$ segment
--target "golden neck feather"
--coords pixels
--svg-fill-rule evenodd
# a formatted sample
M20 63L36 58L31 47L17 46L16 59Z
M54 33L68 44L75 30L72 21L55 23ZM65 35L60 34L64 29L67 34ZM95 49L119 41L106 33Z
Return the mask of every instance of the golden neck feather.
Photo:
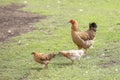
M78 29L78 23L76 22L72 24L71 29L75 31L79 30Z

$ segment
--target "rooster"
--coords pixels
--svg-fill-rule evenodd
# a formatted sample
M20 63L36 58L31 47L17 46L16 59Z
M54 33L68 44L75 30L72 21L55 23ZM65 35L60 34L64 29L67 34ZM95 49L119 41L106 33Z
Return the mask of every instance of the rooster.
M30 53L34 56L34 60L39 63L42 64L44 64L46 69L47 67L48 69L48 65L51 59L55 57L55 54L52 53L48 54L40 54L36 52L35 52Z
M67 58L71 60L72 64L75 62L73 61L77 59L79 62L80 64L80 58L83 54L84 56L84 51L82 50L71 50L67 51L60 51L59 54L60 54Z
M83 31L79 30L78 26L78 22L75 20L72 19L68 22L72 24L71 29L71 34L73 42L78 46L78 49L84 48L87 52L87 50L90 46L91 47L94 41L94 39L96 35L97 24L94 22L89 24L89 29L87 31ZM85 51L85 53L86 53L86 52Z

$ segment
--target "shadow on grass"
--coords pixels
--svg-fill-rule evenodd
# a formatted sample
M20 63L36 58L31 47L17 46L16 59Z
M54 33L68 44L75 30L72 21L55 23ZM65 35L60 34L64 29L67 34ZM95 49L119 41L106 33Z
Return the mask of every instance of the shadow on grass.
M45 68L35 67L30 69L40 71Z
M54 65L63 66L71 66L73 64L69 63L53 63Z
M57 67L58 68L62 68L70 66L72 66L72 64L70 63L53 63L52 65Z

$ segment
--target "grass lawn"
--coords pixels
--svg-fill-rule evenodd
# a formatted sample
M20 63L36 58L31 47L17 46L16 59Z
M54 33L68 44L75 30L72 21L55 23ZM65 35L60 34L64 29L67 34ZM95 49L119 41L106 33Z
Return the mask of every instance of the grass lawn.
M0 5L3 6L13 3L18 3L27 5L22 10L30 12L36 13L47 16L47 18L45 19L40 20L40 22L33 24L36 29L34 31L14 37L11 38L5 43L0 42L0 80L119 80L120 78L120 24L120 1L118 0L64 0L25 0L27 1L21 0L0 0ZM87 57L82 57L81 59L82 63L80 66L76 61L73 66L69 64L70 62L69 60L61 56L58 56L51 61L49 65L49 69L43 69L43 66L37 63L33 60L33 56L30 53L34 51L46 53L53 52L58 53L58 51L63 50L77 49L77 46L72 42L71 37L71 25L66 23L71 19L75 19L78 20L80 29L83 30L87 30L89 22L96 22L98 26L97 34L94 45L94 48L90 49L89 48L89 53ZM21 45L17 45L19 41L21 41Z

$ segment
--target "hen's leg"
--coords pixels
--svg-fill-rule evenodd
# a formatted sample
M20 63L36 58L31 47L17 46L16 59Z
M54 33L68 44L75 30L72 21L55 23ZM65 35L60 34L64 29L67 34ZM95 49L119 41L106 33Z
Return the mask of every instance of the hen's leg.
M87 49L85 49L85 55L87 55L88 51L87 53Z
M48 68L48 63L47 65L46 63L44 68Z
M71 64L75 63L73 62L75 61L71 59Z
M80 65L81 63L80 58L78 58L78 61Z
M77 44L78 49L81 49L82 47L78 45Z

